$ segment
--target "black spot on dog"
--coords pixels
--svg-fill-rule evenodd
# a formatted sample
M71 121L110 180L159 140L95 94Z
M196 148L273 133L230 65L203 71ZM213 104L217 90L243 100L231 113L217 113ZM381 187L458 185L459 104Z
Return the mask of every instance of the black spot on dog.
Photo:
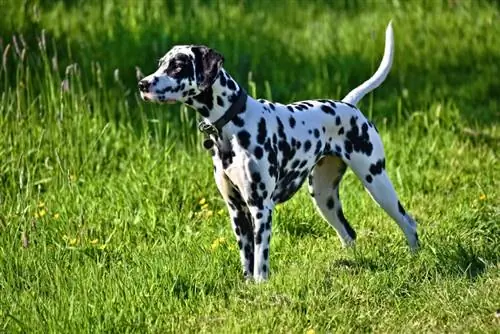
M241 130L237 135L239 144L245 149L247 149L250 144L250 134L245 130Z
M227 81L227 86L229 89L234 91L235 89L236 91L236 86L234 81L230 78Z
M294 117L292 116L290 116L289 121L290 127L293 129L295 127L296 121Z
M340 129L338 131L338 135L343 135L344 133L344 127L340 127Z
M316 146L314 154L317 155L319 154L322 148L323 143L321 142L323 141L318 141L316 144Z
M307 152L309 151L312 145L310 141L308 140L307 139L304 143L304 151Z
M319 138L320 134L319 130L318 129L314 129L314 136L315 138Z
M210 86L199 94L193 97L196 101L205 106L210 110L214 108L213 101L213 90L211 86Z
M350 237L354 240L356 239L356 232L352 228L346 219L343 213L342 208L339 208L337 211L337 216L339 220L342 224L346 230L346 231Z
M322 105L324 106L321 106L322 111L333 116L337 115L336 114L333 108L330 107L326 105Z
M258 124L258 129L257 142L260 144L264 144L265 140L266 140L267 134L266 123L264 118L261 118Z
M246 244L244 248L244 253L246 260L251 259L252 255L252 250L250 244Z
M233 118L232 121L235 125L239 127L243 127L245 123L244 123L243 119L237 116Z
M351 142L352 141L347 140L344 142L344 146L347 153L352 153L353 151L353 146Z
M261 159L263 155L263 150L261 146L257 146L254 151L254 154L257 159Z
M219 81L221 86L224 87L226 86L227 82L226 78L223 72L221 70L219 77Z
M346 133L346 137L352 142L353 148L356 152L361 152L367 155L371 155L373 150L373 146L370 140L368 132L368 126L365 122L361 127L361 132L358 126L356 121L356 117L352 116L350 121L351 129Z
M366 177L365 178L368 183L370 183L374 180L373 179L371 175L366 175Z
M334 208L334 201L333 197L330 196L327 200L326 204L328 209L331 210Z
M224 102L222 98L220 97L222 96L217 96L217 104L221 107L225 106L224 105Z
M398 209L400 213L404 216L406 215L406 211L405 210L401 204L399 200L398 203Z
M369 168L370 173L375 176L376 175L381 174L382 172L385 168L385 159L379 159L375 164L371 164Z
M267 260L269 256L269 250L267 247L265 250L264 248L263 255L264 259Z
M340 116L337 116L335 122L335 123L338 127L341 123L341 119Z

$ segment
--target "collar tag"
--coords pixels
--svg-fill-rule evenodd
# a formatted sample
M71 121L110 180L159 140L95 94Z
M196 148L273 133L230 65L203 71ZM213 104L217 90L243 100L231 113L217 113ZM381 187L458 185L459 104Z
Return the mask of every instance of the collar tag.
M217 128L212 124L204 120L200 122L198 126L199 131L209 136L211 135L215 135L217 136L219 132Z

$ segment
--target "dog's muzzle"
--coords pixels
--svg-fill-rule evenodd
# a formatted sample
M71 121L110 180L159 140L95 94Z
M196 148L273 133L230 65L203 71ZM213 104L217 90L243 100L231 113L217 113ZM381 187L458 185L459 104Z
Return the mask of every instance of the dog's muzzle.
M140 82L139 80L138 86L139 90L144 93L148 93L151 85L151 83L146 80L141 80Z

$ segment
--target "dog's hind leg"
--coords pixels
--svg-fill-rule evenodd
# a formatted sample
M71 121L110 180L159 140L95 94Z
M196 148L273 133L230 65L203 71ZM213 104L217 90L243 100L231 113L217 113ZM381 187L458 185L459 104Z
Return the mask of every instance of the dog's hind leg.
M344 246L348 246L353 244L356 238L356 234L354 230L350 225L344 216L341 203L339 196L339 185L346 169L346 165L339 157L331 155L332 156L325 156L320 160L314 168L309 177L309 191L315 203L318 210L322 216L336 231Z
M373 155L371 158L364 155L358 154L350 166L354 172L362 181L366 189L374 200L383 208L390 217L394 219L405 235L411 250L416 250L419 246L419 242L416 227L416 223L412 217L406 212L399 200L392 184L385 170L385 159L379 155L379 159L374 162Z

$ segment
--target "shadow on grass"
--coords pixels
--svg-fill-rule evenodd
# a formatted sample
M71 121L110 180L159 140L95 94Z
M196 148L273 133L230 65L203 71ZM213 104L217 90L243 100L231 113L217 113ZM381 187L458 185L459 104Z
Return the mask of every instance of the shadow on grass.
M475 250L470 246L457 243L453 245L446 245L438 251L427 249L424 243L420 252L405 259L397 254L391 254L387 252L377 252L377 255L372 257L358 254L353 258L343 258L333 261L329 270L338 271L345 271L355 274L361 274L364 272L399 272L402 267L407 266L411 272L411 275L415 281L419 282L438 280L443 277L465 278L471 281L475 281L487 272L488 268L497 265L499 260L499 255L495 253L494 249L489 249Z

